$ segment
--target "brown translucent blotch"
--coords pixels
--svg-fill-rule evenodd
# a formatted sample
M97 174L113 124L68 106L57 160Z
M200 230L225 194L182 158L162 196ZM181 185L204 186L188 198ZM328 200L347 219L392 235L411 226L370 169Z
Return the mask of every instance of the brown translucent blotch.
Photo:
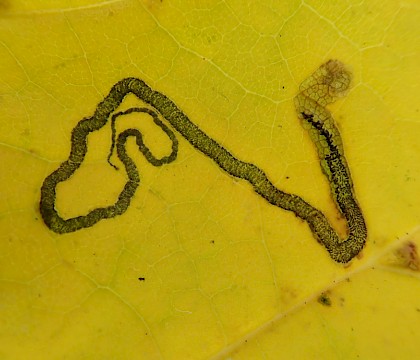
M415 271L420 271L420 262L417 245L411 241L407 241L399 248L395 252L396 257L399 262L401 266L409 268Z
M408 269L414 271L420 271L420 260L418 250L418 244L412 240L408 240L404 242L391 252L384 256L381 262L383 265L395 267Z

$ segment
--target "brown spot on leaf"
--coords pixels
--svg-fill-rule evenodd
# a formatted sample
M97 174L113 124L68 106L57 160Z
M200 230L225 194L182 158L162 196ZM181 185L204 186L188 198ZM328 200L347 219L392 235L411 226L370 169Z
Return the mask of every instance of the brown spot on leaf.
M419 271L420 267L420 261L417 247L415 243L410 241L405 242L400 248L396 250L396 254L397 256L401 261L401 265L415 271Z
M317 299L319 303L325 306L326 306L330 307L332 304L331 298L329 297L328 293L322 293Z

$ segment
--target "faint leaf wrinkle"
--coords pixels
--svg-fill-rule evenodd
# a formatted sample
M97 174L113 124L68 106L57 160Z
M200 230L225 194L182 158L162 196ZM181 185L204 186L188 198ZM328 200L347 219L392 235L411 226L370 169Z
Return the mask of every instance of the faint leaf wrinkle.
M94 9L102 8L107 6L121 3L122 4L126 2L125 0L107 0L100 2L95 1L91 4L86 5L69 7L45 9L31 10L22 10L14 11L12 6L10 5L9 1L1 1L9 4L3 11L3 15L22 16L33 15L54 14L58 14L71 12L84 11Z

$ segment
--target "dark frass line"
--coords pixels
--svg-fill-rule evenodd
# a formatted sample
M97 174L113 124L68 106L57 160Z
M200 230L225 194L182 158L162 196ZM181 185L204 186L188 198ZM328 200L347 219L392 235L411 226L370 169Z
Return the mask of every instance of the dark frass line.
M333 198L340 212L348 222L348 238L341 240L322 212L313 207L298 196L286 193L275 187L264 172L254 164L239 160L227 150L197 127L170 99L161 93L152 89L142 80L134 78L127 78L120 81L113 86L110 92L97 107L92 117L82 119L73 129L71 139L71 151L68 159L56 170L45 179L41 188L40 211L45 224L53 231L60 234L72 232L92 226L101 220L111 218L122 214L128 209L131 200L140 182L139 174L135 164L126 152L126 142L129 137L134 137L141 152L152 165L159 166L172 162L177 158L178 142L174 134L158 117L155 111L147 108L133 108L113 114L127 95L131 93L155 109L193 146L211 159L222 169L231 175L248 181L256 192L273 205L295 213L298 217L307 222L315 238L326 247L332 259L338 262L347 263L361 251L366 241L367 231L363 216L355 198L350 173L344 155L341 138L330 112L324 107L344 94L350 83L350 75L340 62L331 60L324 64L312 75L301 84L300 92L295 98L295 104L298 115L310 135L318 150L321 166L329 181ZM96 208L87 214L63 220L55 208L57 184L68 180L82 164L87 151L87 138L89 134L102 128L108 121L111 115L112 143L108 160L111 165L110 159L115 147L118 157L126 169L128 179L116 202L112 206ZM172 143L172 151L170 155L157 160L143 141L141 132L136 129L126 129L116 137L115 123L117 118L135 112L148 113L170 139Z

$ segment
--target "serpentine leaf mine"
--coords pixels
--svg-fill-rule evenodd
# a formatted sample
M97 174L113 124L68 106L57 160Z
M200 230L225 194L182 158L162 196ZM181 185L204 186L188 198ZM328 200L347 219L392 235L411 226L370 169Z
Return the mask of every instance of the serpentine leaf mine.
M72 232L92 226L102 219L108 219L122 214L127 210L141 180L136 165L126 152L126 142L129 137L134 137L139 148L150 164L157 166L171 163L176 159L178 150L178 141L171 129L160 120L158 113L164 119L195 148L213 160L222 170L235 177L248 181L253 187L254 191L273 205L295 213L298 217L307 222L316 240L326 248L333 260L343 263L348 262L363 249L368 234L363 216L355 198L350 172L345 158L340 134L329 111L324 107L345 94L350 84L351 75L339 61L331 60L324 64L301 84L299 93L295 98L296 111L317 149L322 169L329 182L333 199L348 225L348 238L341 239L321 212L296 195L286 193L275 187L263 171L255 165L238 159L216 141L207 135L198 127L167 97L161 93L152 89L142 80L135 78L126 78L116 83L103 101L98 104L93 116L81 120L72 131L70 156L62 164L45 179L41 188L40 211L45 224L53 231L60 234ZM108 158L108 163L117 169L109 160L115 148L118 157L124 166L128 179L116 202L112 206L96 208L86 214L67 219L61 217L55 208L57 184L69 179L82 164L88 149L88 134L104 127L111 118L112 144ZM116 136L115 124L118 118L133 112L142 112L151 116L155 124L161 128L172 142L172 153L160 159L156 158L144 143L140 131L132 128L125 130ZM121 103L128 94L133 94L152 108L131 108L122 112L115 112Z

